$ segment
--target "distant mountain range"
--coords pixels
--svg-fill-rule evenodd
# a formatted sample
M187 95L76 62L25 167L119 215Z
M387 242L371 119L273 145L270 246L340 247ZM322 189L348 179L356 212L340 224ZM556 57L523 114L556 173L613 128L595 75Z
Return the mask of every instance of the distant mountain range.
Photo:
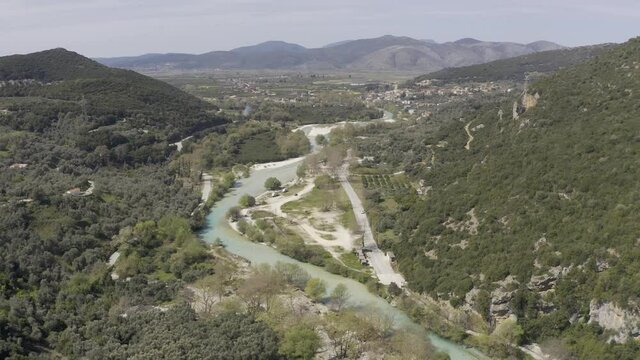
M431 40L419 40L411 38L387 35L378 38L342 41L327 45L321 48L308 49L300 45L277 41L272 41L226 51L214 51L198 55L177 53L161 54L148 54L132 57L100 58L96 60L108 66L150 71L161 70L247 69L336 70L340 69L351 70L431 72L446 68L473 65L542 51L562 49L563 46L547 41L540 41L528 44L522 44L507 42L489 42L466 38L454 42L438 43Z

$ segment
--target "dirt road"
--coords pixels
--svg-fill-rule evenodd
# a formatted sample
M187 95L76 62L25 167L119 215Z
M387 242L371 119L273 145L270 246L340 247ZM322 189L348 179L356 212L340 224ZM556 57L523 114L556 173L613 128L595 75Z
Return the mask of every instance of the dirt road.
M380 249L375 241L370 224L361 201L357 194L351 185L348 179L348 162L341 167L339 174L340 182L348 196L354 212L356 220L364 235L364 249L369 262L380 282L388 286L392 282L399 286L403 286L406 282L402 275L396 272L391 265L391 259Z

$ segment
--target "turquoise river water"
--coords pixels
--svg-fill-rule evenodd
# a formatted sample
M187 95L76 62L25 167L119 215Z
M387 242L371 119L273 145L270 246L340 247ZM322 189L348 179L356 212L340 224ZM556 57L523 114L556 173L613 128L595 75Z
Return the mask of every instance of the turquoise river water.
M207 225L200 235L206 241L210 243L219 238L224 244L227 251L247 259L253 264L267 263L273 265L279 262L298 264L312 276L326 281L329 291L339 283L346 285L350 294L350 305L360 308L365 307L370 308L375 307L377 311L383 312L392 317L398 326L408 327L426 334L435 348L440 351L448 354L452 360L466 360L487 359L474 349L469 349L431 333L426 333L426 330L412 321L407 315L378 296L373 294L362 284L354 280L330 273L319 267L300 262L282 254L270 247L265 245L251 242L235 231L229 226L226 220L226 214L229 208L237 205L240 197L244 194L256 196L264 192L264 182L266 178L275 176L284 184L295 179L298 162L283 166L253 171L250 177L239 180L229 194L215 204L207 218ZM309 132L310 128L304 128L305 133Z

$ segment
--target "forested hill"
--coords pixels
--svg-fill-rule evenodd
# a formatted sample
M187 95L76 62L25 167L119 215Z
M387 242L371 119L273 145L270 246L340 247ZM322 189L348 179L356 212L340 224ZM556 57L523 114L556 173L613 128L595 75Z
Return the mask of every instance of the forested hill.
M399 141L413 138L419 131L413 127L409 133L385 134L387 142L412 149L408 154L420 160L405 169L430 188L427 196L395 197L400 211L383 214L400 239L390 245L411 287L439 299L448 299L456 306L467 304L489 321L515 314L524 332L521 341L539 341L559 337L568 341L561 343L580 359L639 359L639 343L631 339L623 346L605 345L606 341L622 342L638 335L640 292L640 166L640 37L586 63L562 70L546 79L531 85L527 93L509 101L482 105L434 133L421 137L413 146Z
M192 232L204 215L200 208L199 168L177 158L175 146L169 144L173 139L227 122L214 114L215 108L166 84L129 71L108 68L72 52L58 49L32 54L0 58L0 359L47 358L109 358L100 351L113 347L79 345L83 339L80 334L98 322L116 322L127 309L143 308L175 299L182 283L211 272L212 263L206 246ZM108 263L109 257L122 245L123 256L138 260L123 265ZM114 266L121 266L131 281L118 283L110 276ZM187 314L181 314L185 326L196 325ZM173 318L170 326L180 327ZM235 318L229 324L239 327ZM114 334L120 331L108 325ZM121 311L116 304L125 304Z
M168 84L128 70L112 69L80 55L63 49L54 49L25 55L15 55L0 58L0 96L15 98L14 103L7 103L4 110L19 112L25 102L29 103L28 107L38 110L54 107L61 113L81 111L85 113L88 121L85 125L89 129L114 124L118 121L126 119L133 123L133 127L141 128L148 127L161 130L163 136L173 140L200 130L223 124L224 120L215 115L215 107ZM55 119L43 118L36 123L24 122L13 126L21 129L42 130L49 127L55 123Z
M73 52L60 48L52 49L25 55L13 55L0 58L0 80L13 80L32 79L44 82L48 82L86 78L106 78L110 76L117 76L124 73L117 70L109 68Z
M608 44L545 51L506 59L497 60L483 64L449 68L417 77L409 82L409 86L425 80L438 80L444 83L457 83L469 81L480 82L501 81L505 80L516 81L524 81L527 73L549 73L570 66L585 62L612 49L616 45Z

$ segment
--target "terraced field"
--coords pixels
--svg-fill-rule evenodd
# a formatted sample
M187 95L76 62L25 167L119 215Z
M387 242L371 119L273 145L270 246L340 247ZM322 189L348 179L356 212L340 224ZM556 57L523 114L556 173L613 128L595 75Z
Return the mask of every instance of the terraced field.
M411 185L404 175L382 174L384 175L362 175L360 176L364 189L378 189L384 191L395 191L407 189L411 189Z

